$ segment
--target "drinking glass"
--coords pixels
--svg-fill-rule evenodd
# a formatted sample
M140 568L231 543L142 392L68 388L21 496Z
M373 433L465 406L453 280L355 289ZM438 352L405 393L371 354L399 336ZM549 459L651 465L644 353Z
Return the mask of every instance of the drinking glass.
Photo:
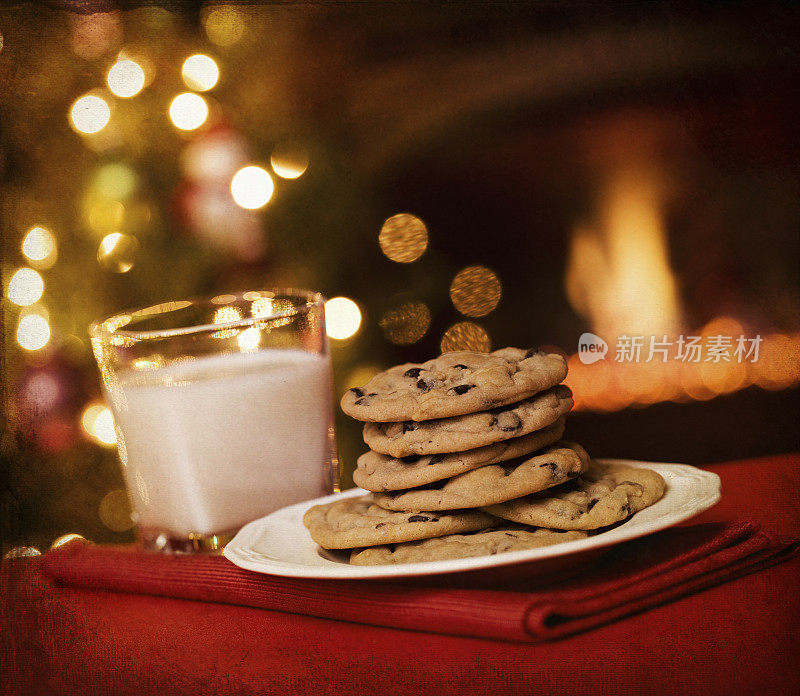
M338 490L338 467L332 421L332 385L329 346L325 328L324 299L320 293L295 289L269 289L190 300L175 301L117 314L92 324L89 330L107 401L114 415L118 449L141 544L147 549L172 552L219 552L241 526L278 508Z

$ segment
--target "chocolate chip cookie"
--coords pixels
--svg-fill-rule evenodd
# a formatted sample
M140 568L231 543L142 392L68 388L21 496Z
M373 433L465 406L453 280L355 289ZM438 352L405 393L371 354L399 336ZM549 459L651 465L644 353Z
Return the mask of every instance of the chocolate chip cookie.
M487 465L508 460L537 451L559 440L563 436L565 420L562 416L552 425L524 436L461 452L423 456L413 455L399 459L369 451L359 457L353 480L359 486L370 491L381 492L412 488L455 476Z
M665 489L664 479L656 472L646 469L592 462L587 472L579 479L555 491L547 491L483 508L488 512L499 517L521 523L554 529L573 530L590 530L614 524L651 505L661 498Z
M366 423L363 430L364 441L374 451L398 458L414 455L424 455L465 451L528 434L549 426L573 407L572 393L567 386L559 385L530 398L512 405L477 413L420 422L412 420L393 423Z
M561 355L532 349L505 348L491 353L481 353L464 351L447 353L421 364L409 363L393 367L375 376L362 387L350 389L341 399L341 408L347 414L359 420L371 422L420 421L457 416L477 412L520 401L560 383L567 374L567 364Z
M584 538L588 535L584 532L576 531L559 531L539 529L533 530L510 526L495 530L488 530L465 534L455 534L429 539L390 545L385 545L353 551L350 557L350 563L356 565L378 565L423 562L471 557L531 549Z
M433 511L480 507L511 500L564 483L578 476L586 470L589 464L589 456L581 446L574 443L561 442L531 457L524 457L483 467L461 474L449 479L413 489L374 494L375 503L386 509L400 511Z
M328 504L311 507L304 515L303 522L315 542L327 549L340 549L403 542L487 528L498 525L498 519L477 510L457 511L445 514L416 514L392 512L375 505L371 495L354 498L344 498Z

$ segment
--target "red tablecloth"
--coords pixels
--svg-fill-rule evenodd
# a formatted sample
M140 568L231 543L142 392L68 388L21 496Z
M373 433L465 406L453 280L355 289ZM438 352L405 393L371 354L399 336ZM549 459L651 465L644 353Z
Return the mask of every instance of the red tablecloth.
M54 587L39 574L37 561L15 562L6 588L0 687L11 693L83 694L369 694L648 694L787 694L800 692L800 669L797 658L800 630L800 559L796 559L585 633L552 643L526 645L388 629L235 606ZM793 535L800 533L800 457L793 455L714 465L724 484L721 503L691 523L755 518L768 530Z

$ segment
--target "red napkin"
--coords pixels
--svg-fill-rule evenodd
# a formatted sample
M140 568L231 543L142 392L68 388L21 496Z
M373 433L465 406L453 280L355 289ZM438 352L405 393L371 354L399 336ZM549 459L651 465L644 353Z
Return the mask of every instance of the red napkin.
M799 540L768 535L753 521L741 521L723 525L711 524L671 529L614 547L579 575L550 588L525 589L524 582L508 589L459 589L416 584L382 583L368 581L299 579L260 574L238 568L222 557L163 555L140 551L135 547L95 546L76 541L51 551L42 560L43 573L58 582L81 587L226 603L366 624L429 632L538 643L583 631L780 562L796 552Z

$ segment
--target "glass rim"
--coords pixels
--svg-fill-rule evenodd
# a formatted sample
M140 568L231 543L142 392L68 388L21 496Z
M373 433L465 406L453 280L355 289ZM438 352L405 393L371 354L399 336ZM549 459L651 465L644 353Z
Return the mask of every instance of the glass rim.
M188 299L167 301L140 308L119 311L91 323L87 329L91 338L109 338L117 336L140 340L165 338L225 330L250 327L258 323L300 315L315 307L324 306L325 298L321 292L289 287L272 287L261 289L217 294L212 296L196 296ZM260 298L268 298L283 297L306 301L289 308L256 317L247 317L227 322L182 326L166 329L136 330L122 328L139 320L182 309L192 306L213 305L220 307L233 305L243 302L251 302ZM251 293L254 297L248 298Z

